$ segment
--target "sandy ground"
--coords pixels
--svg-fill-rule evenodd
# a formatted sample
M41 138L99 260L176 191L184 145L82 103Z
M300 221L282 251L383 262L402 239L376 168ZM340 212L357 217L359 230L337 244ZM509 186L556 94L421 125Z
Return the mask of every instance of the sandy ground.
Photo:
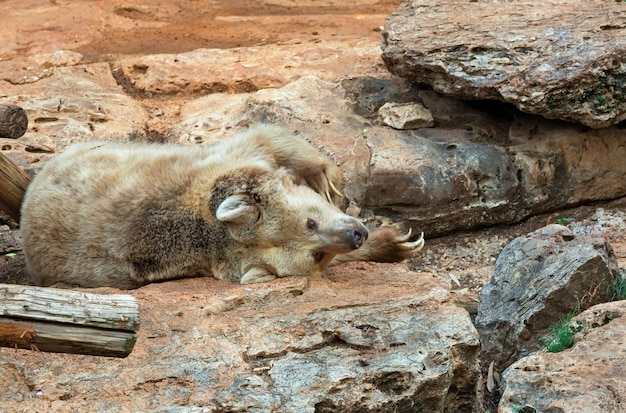
M64 49L74 50L84 54L87 62L107 60L108 55L129 54L179 53L201 48L225 48L325 39L339 40L361 38L370 38L377 42L380 38L379 32L386 16L398 6L400 0L366 0L357 2L276 0L254 1L241 0L221 1L177 0L167 2L152 0L106 1L80 0L72 1L50 0L5 0L0 5L3 15L0 33L0 56L4 59Z

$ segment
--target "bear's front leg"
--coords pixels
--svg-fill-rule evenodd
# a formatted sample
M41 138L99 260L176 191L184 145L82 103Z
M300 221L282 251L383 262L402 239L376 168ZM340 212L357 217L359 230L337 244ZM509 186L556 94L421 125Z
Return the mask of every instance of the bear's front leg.
M242 284L249 284L265 282L270 281L277 277L266 269L257 267L254 267L250 269L241 277L240 282Z
M288 169L295 175L295 182L300 185L306 185L322 195L332 204L331 195L343 196L337 188L341 178L341 172L337 165L330 159L322 154L306 140L283 128L270 125L257 125L250 128L248 132L240 138L244 140L249 147L255 148L255 156L261 151L276 163L276 166Z
M410 229L407 233L403 233L397 224L384 224L376 230L370 232L370 236L359 249L353 251L348 253L338 254L333 260L330 265L334 265L345 262L356 261L391 262L400 262L413 256L423 248L424 244L423 232L418 238L412 238L412 232Z
M320 164L311 166L307 169L296 171L298 175L296 181L299 184L305 184L326 198L330 204L332 202L332 194L343 197L342 193L337 188L341 175L339 168L329 161L324 158L325 161L328 161L328 164Z
M306 185L322 195L332 204L331 194L342 196L341 192L337 188L341 178L341 172L338 166L330 159L322 154L308 142L300 137L289 134L290 135L277 135L273 136L272 143L274 150L274 154L277 164L290 170L294 173L296 177L295 182L300 185Z

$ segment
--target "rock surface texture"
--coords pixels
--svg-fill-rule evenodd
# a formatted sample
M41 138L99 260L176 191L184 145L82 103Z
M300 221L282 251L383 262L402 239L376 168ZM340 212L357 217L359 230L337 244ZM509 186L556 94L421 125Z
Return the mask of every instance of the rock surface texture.
M626 401L626 380L623 373L626 369L626 361L624 343L626 339L626 301L595 305L572 320L584 327L575 337L575 343L572 348L559 353L537 353L516 362L503 373L503 386L504 390L498 412L507 413L524 411L533 412L574 412L585 413L608 412L622 412Z
M262 89L281 87L306 75L314 75L325 80L335 80L342 77L370 74L373 67L379 65L379 51L372 47L369 41L336 42L328 41L321 41L311 44L298 43L227 49L200 49L176 55L168 54L143 56L121 60L115 68L117 74L124 77L133 90L158 95L182 94L189 96L223 92L235 93L250 92ZM353 60L351 65L336 65L337 61L344 52L345 48L350 48Z
M149 412L480 412L498 407L480 403L487 368L479 358L479 339L468 312L475 313L480 290L492 275L497 255L510 241L565 216L571 218L575 240L550 243L565 248L585 236L609 239L621 266L626 265L626 199L626 154L626 133L621 124L599 129L523 113L512 105L494 101L464 101L415 84L413 74L406 79L389 74L380 55L382 25L401 0L365 0L357 2L272 0L216 2L143 0L76 1L5 0L0 2L0 103L22 105L29 116L29 128L20 139L0 139L2 153L34 175L48 159L74 141L133 140L208 145L258 121L282 123L303 135L342 168L344 198L335 201L364 220L399 219L428 238L422 253L404 265L346 264L319 276L278 280L263 285L241 286L206 278L153 284L131 292L140 303L142 323L133 353L123 360L0 348L0 412L136 411ZM499 99L529 93L527 112L551 95L555 112L568 105L574 121L608 125L621 119L618 63L623 31L622 5L612 2L453 1L404 4L388 22L386 55L390 50L392 26L408 8L420 6L411 29L423 36L418 45L438 45L431 56L457 55L468 61L454 69L463 82L451 88L443 62L430 72L435 90L464 97ZM0 283L27 283L18 225L0 213ZM576 45L591 47L605 35L611 35L595 61L607 64L594 69L586 49L573 48L571 68L563 60L540 61L539 43L552 42L551 57L578 34L567 25L574 20L590 36ZM541 376L518 382L507 372L505 408L534 404L510 395L536 392ZM545 82L554 73L561 85L582 81L562 96ZM525 33L550 18L554 27L533 37ZM526 65L532 84L520 73L510 75L518 65ZM494 47L475 40L484 32L493 37ZM622 334L609 331L613 322L603 327L607 341ZM479 83L468 75L489 66ZM569 14L559 20L548 12L553 7ZM522 19L504 17L512 8ZM498 85L482 88L494 75ZM116 293L111 288L91 292ZM449 21L436 20L445 12ZM586 75L595 70L596 82Z
M328 274L327 278L290 278L271 283L243 286L207 278L168 283L167 292L158 284L131 291L141 306L142 322L137 344L132 354L123 360L0 349L0 410L13 412L90 410L115 412L126 409L145 412L157 412L184 406L204 412L258 412L417 411L432 412L444 410L466 412L475 408L477 386L480 374L476 356L479 349L478 336L466 311L450 303L445 285L428 274L408 271L404 265L386 265L382 277L379 265L359 264L353 268L354 277L347 279L338 272ZM82 361L80 369L66 369L69 360Z
M583 310L592 305L608 301L607 288L614 283L617 270L616 257L605 239L577 236L567 227L555 223L524 236L516 238L503 249L496 262L492 279L481 291L476 324L482 338L481 342L484 352L498 361L500 369L505 367L538 344L537 335L565 314L576 309Z
M73 142L96 140L115 140L126 141L130 138L137 139L145 138L145 127L149 115L139 103L124 93L112 75L109 65L105 63L74 66L76 57L69 53L70 59L63 58L67 53L48 54L38 55L32 58L16 59L5 62L0 61L2 91L0 101L5 102L9 101L24 108L28 117L30 125L26 135L19 139L0 138L2 151L12 157L14 161L27 170L40 167L40 163Z
M30 173L35 173L44 161L73 142L95 140L147 140L206 145L229 136L238 129L260 121L287 125L305 136L340 165L344 176L344 207L354 205L367 220L376 214L404 221L416 231L424 231L427 237L489 225L517 222L532 215L589 201L617 198L626 194L626 132L617 126L595 130L482 104L474 105L443 96L384 73L382 62L376 60L378 45L354 40L344 40L346 53L338 53L339 44L323 40L310 44L269 45L223 51L203 49L185 53L126 57L111 63L80 63L76 52L58 52L0 61L4 95L0 96L0 103L23 105L30 119L30 127L21 139L0 138L1 151ZM398 115L398 109L417 108L412 115ZM277 65L272 76L264 56Z
M391 72L417 82L430 85L434 90L448 95L471 99L495 99L514 104L522 111L550 118L576 122L595 128L606 127L626 119L626 10L620 2L599 0L579 1L463 1L448 0L436 2L427 0L410 0L402 4L385 22L383 46L383 59Z
M213 94L193 100L180 108L182 121L168 131L167 140L184 144L207 144L231 135L238 129L259 120L288 124L334 159L343 171L345 199L375 214L403 220L414 228L432 236L456 230L518 221L530 215L585 201L626 194L626 162L626 134L616 126L599 130L583 130L571 124L520 114L504 125L485 112L473 110L457 100L444 98L432 92L413 89L405 83L368 77L347 78L340 82L328 82L310 74L278 89L270 88L247 94ZM421 100L442 127L400 130L379 125L375 122L386 101ZM371 99L370 90L379 90L378 101ZM466 110L464 117L458 113Z

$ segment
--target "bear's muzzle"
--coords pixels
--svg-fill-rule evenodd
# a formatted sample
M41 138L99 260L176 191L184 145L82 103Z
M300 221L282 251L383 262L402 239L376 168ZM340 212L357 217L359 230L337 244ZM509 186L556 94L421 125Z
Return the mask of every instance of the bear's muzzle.
M357 229L349 229L346 233L349 245L354 249L360 248L365 240L367 240L368 236L368 231L365 227L361 225L361 227Z

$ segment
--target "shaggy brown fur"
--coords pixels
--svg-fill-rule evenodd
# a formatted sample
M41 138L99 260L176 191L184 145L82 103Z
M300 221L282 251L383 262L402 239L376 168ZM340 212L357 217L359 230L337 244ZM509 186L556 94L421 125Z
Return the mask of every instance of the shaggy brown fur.
M423 247L423 239L412 242L395 227L389 227L369 235L367 229L356 219L341 212L329 202L340 176L338 168L304 140L275 127L261 125L211 147L186 147L171 145L102 142L75 144L47 163L29 187L22 208L22 229L27 266L36 285L47 286L61 282L89 287L106 286L134 288L154 281L210 274L220 279L250 283L291 275L306 275L320 271L329 264L351 260L399 261Z

